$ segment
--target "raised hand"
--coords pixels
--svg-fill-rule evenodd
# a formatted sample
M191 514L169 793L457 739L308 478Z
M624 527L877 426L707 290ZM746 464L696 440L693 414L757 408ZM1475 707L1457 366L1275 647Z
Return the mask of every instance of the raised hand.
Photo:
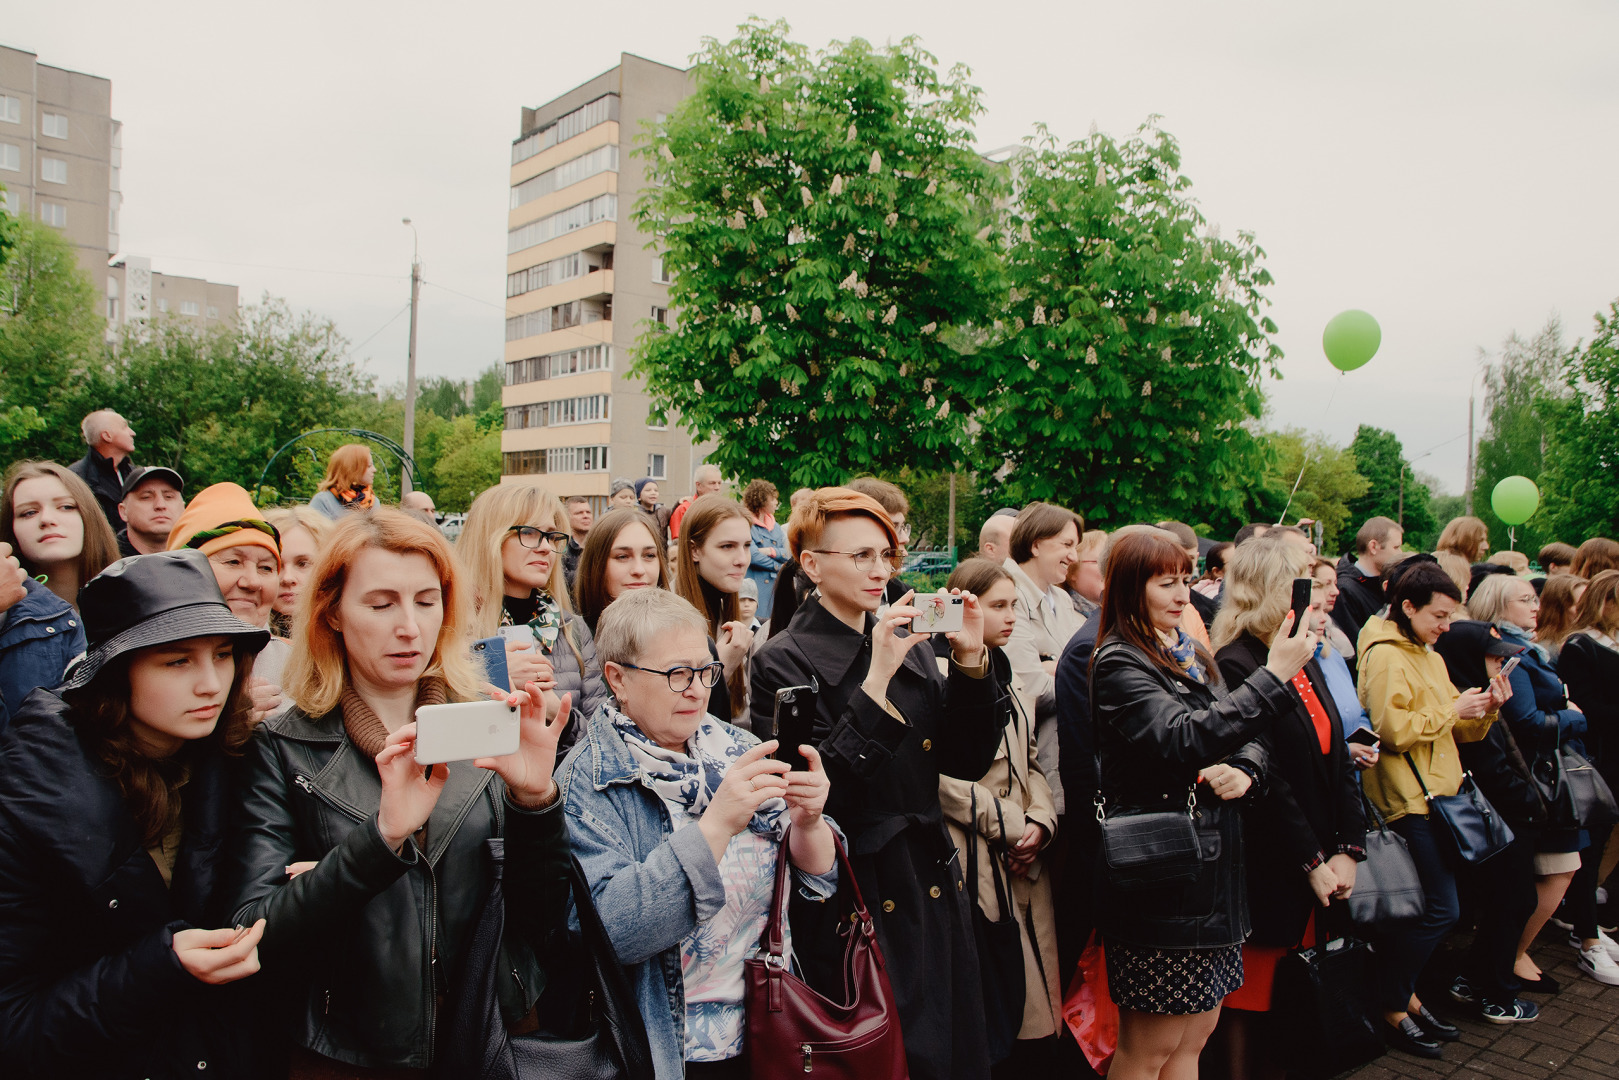
M1494 705L1496 693L1493 680L1490 688L1475 688L1462 692L1456 700L1456 711L1458 718L1466 720L1481 718L1499 705ZM1510 687L1506 693L1510 697Z
M1308 630L1296 636L1291 636L1295 622L1294 613L1289 609L1271 643L1265 667L1284 682L1291 680L1305 665L1313 655L1319 636Z
M748 624L740 621L732 621L721 625L719 638L716 642L716 650L727 674L736 670L738 666L745 662L753 642L754 632Z
M537 684L530 681L525 690L509 695L501 695L496 699L520 706L520 742L518 750L509 755L479 758L472 761L475 766L493 771L505 781L510 797L515 804L526 809L539 809L550 804L556 796L556 785L553 778L558 742L567 725L571 709L571 694L562 695L553 719L548 719L544 698Z
M214 930L186 929L174 933L171 946L184 970L193 977L208 985L221 985L245 978L261 970L257 950L267 922L261 918L248 929L226 928Z
M951 642L952 655L958 665L973 666L981 661L983 649L983 612L975 594L959 589L952 589L950 594L964 597L963 630L950 632L943 635Z
M247 688L249 692L251 720L255 725L271 714L280 709L283 703L282 688L259 676L251 676Z
M11 544L0 541L0 612L3 612L22 600L27 595L24 583L28 575L21 567L20 562L15 556Z
M886 611L873 628L870 665L863 686L869 696L878 701L885 700L888 684L903 662L909 651L928 642L929 634L912 634L904 638L895 632L922 613L910 604L916 594L911 590Z
M412 721L391 734L375 760L383 786L378 815L379 830L391 851L401 852L405 840L416 832L426 823L448 779L448 766L431 766L426 775L414 757L416 726Z
M821 820L830 789L830 781L824 769L821 756L815 746L803 744L797 748L805 757L809 767L807 771L791 771L785 774L787 786L784 797L789 809L790 820L796 828L809 829Z
M533 682L543 691L552 691L555 686L554 666L529 642L506 640L506 647L508 672L513 686L500 688L509 692Z
M769 740L754 747L735 761L727 771L720 785L703 812L699 826L718 863L732 838L746 828L753 815L764 802L772 798L785 798L787 794L789 765L768 757L778 746L777 740Z

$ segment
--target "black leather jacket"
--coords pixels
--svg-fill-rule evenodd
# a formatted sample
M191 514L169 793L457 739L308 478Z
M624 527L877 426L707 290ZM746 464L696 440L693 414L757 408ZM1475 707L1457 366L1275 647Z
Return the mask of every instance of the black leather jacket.
M263 724L247 749L241 817L230 847L231 894L237 924L268 919L260 953L264 972L303 1000L292 1020L292 1041L330 1059L372 1068L427 1068L431 1063L439 1018L435 997L444 993L477 918L489 878L484 840L505 835L508 948L497 983L508 1023L531 1008L543 980L534 955L549 930L564 925L569 852L560 799L540 812L525 812L511 804L498 777L467 762L451 763L448 781L425 828L425 851L411 838L398 856L387 848L376 823L382 785L374 762L349 742L339 710L314 720L295 707ZM284 870L290 863L316 859L319 865L288 882Z
M1236 688L1205 685L1165 671L1137 647L1113 637L1098 647L1092 667L1092 718L1099 760L1100 786L1108 814L1183 809L1195 785L1197 826L1205 855L1204 869L1193 883L1124 892L1110 886L1104 862L1099 865L1099 924L1109 940L1162 949L1204 949L1241 943L1249 933L1239 805L1214 798L1196 781L1199 770L1222 761L1244 769L1255 779L1247 799L1258 793L1264 779L1265 753L1253 740L1293 703L1283 683L1263 667Z

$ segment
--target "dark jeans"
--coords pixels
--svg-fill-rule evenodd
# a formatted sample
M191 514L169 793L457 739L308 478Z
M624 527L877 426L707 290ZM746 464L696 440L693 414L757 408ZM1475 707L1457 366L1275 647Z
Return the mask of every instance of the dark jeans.
M1522 985L1513 972L1519 939L1538 902L1533 867L1538 830L1514 823L1515 840L1508 848L1480 865L1465 866L1459 880L1476 915L1476 932L1469 956L1471 971L1485 1002L1512 1003Z
M1422 916L1379 936L1375 945L1371 992L1377 1009L1393 1012L1406 1012L1419 975L1436 948L1460 917L1454 865L1458 860L1449 837L1442 835L1444 826L1424 815L1408 814L1389 826L1406 840L1425 893L1425 906Z
M1581 854L1581 866L1570 883L1566 896L1565 905L1568 921L1572 923L1575 936L1583 940L1598 938L1598 926L1595 893L1599 884L1598 877L1600 864L1613 826L1603 826L1588 829L1591 843Z

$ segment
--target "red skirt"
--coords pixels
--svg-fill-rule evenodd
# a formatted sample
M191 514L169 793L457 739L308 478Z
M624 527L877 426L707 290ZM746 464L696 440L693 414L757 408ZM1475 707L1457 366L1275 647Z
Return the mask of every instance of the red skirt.
M1222 1003L1225 1007L1247 1011L1266 1012L1271 1011L1275 972L1280 960L1295 949L1311 947L1318 944L1315 912L1312 908L1300 943L1292 948L1244 944L1243 949L1244 982L1241 987L1227 996Z

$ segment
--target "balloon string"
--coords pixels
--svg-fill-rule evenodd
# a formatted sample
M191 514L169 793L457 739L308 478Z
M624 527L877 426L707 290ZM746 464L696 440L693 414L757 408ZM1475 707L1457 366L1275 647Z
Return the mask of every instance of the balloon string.
M1302 481L1302 477L1309 461L1309 452L1307 444L1300 447L1303 451L1303 458L1299 472L1283 510L1276 523L1279 527L1284 523L1287 512ZM1330 408L1343 377L1347 373L1340 370L1340 379L1334 383L1333 389L1322 413L1330 414Z

